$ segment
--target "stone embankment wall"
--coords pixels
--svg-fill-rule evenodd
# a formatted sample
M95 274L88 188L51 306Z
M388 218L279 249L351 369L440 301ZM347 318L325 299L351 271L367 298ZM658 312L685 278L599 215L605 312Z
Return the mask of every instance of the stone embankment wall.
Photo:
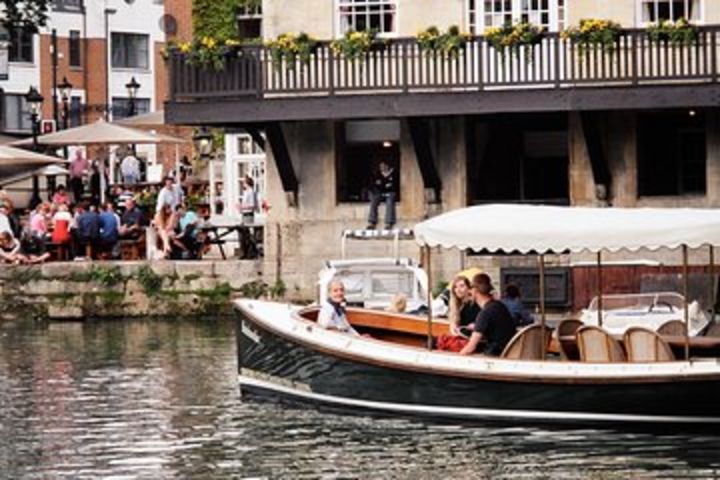
M271 286L262 281L262 263L252 261L209 261L187 262L157 261L153 262L76 262L51 263L35 266L0 266L0 320L37 317L61 319L104 317L220 315L232 313L231 298L235 296L282 298L286 293L283 281L277 281Z

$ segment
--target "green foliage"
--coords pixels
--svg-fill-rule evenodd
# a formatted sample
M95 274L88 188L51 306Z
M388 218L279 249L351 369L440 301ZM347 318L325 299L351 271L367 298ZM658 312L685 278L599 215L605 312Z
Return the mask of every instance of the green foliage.
M198 38L206 37L224 40L231 38L236 38L238 34L236 18L238 7L246 2L239 0L193 0L192 4L193 10L192 14L193 16L192 23L194 35Z
M527 22L521 22L514 25L507 24L501 27L490 27L485 32L485 37L489 44L504 56L508 50L515 54L519 54L521 47L528 47L538 44L542 41L543 33L543 29ZM526 62L532 60L532 51L528 48L525 51Z
M215 303L219 303L228 300L232 292L232 289L228 282L223 282L215 287L214 289L208 290L202 290L197 292L198 296L202 297L210 301Z
M268 292L272 299L283 299L287 291L287 287L282 279L278 278L273 285L269 287Z
M568 39L579 45L581 52L586 51L591 47L596 46L600 46L610 52L614 50L615 44L622 32L621 26L617 23L609 20L599 19L581 19L578 27L572 27L562 32L562 38Z
M373 47L379 47L385 44L377 39L377 30L361 31L351 31L346 32L343 38L336 40L331 43L331 49L336 55L344 57L348 60L353 61L363 58Z
M28 29L36 33L39 28L46 25L48 18L48 12L50 4L50 0L26 0L22 1L14 0L0 0L0 24L8 30L18 27Z
M276 40L270 41L266 45L270 51L271 57L275 68L279 68L285 62L286 67L290 69L294 69L298 61L303 64L309 64L311 56L317 49L317 41L304 32L297 35L291 33L287 33L279 35Z
M163 278L154 272L151 267L145 265L139 269L137 279L148 297L152 297L156 296L160 293L162 288Z
M118 266L108 267L103 267L93 266L89 273L89 280L97 282L106 287L111 287L122 283L125 279L119 267Z
M660 41L669 43L673 45L680 45L687 46L692 44L697 41L698 35L697 27L693 26L686 18L681 18L674 22L670 20L665 20L647 27L648 35L653 41L660 42Z
M242 285L239 290L242 296L248 298L252 298L256 299L267 295L268 291L268 286L266 283L259 280L254 280L256 281L249 282Z
M447 281L441 280L442 281L438 281L433 289L432 294L433 297L437 297L439 295L447 288L449 284Z
M416 39L421 50L431 55L442 53L455 58L463 48L467 45L468 35L461 34L458 26L451 26L446 33L441 33L436 26L432 26L418 34Z

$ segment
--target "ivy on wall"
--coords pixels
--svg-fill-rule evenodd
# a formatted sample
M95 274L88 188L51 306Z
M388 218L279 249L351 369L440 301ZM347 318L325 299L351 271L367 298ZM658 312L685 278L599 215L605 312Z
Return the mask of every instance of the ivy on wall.
M193 30L195 38L209 37L222 40L230 38L236 38L238 34L236 17L238 8L243 6L252 7L258 7L262 5L262 0L193 0Z
M0 24L8 29L18 27L27 28L34 32L40 27L45 26L48 18L49 0L27 0L20 2L16 0L0 0Z

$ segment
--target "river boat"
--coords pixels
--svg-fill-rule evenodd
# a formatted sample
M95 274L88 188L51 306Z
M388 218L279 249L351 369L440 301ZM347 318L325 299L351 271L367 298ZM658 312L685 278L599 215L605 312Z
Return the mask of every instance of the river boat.
M540 274L541 323L519 331L499 358L480 355L465 356L428 349L429 339L447 333L447 323L405 315L348 307L348 320L359 331L370 335L358 337L321 328L315 323L319 309L257 300L236 300L241 319L238 330L239 380L242 395L281 395L305 402L328 405L356 412L374 411L390 414L456 418L469 421L496 420L527 423L568 422L575 424L678 424L707 426L720 424L720 358L701 354L720 347L719 338L682 336L662 336L648 330L619 339L597 327L580 327L575 338L584 355L579 361L548 355L549 336L544 322L544 257L555 252L595 252L600 265L603 251L680 248L686 273L688 249L710 248L709 273L715 286L713 248L720 244L720 212L696 209L600 209L569 207L487 205L452 211L416 225L415 238L424 251L424 266L430 267L432 248L471 249L480 252L537 255ZM688 307L682 305L682 319L689 324ZM686 353L674 358L670 346Z

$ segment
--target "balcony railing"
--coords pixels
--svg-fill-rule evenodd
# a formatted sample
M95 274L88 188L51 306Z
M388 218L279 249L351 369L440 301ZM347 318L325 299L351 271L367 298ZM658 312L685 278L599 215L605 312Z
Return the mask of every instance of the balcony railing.
M538 45L522 48L517 52L495 50L483 37L473 37L457 55L435 54L421 50L415 39L396 39L366 54L362 59L351 61L334 54L328 42L320 43L308 62L273 63L269 49L262 47L245 47L225 58L222 71L189 64L181 54L175 54L169 58L171 101L187 101L205 98L252 96L259 99L293 96L328 96L354 94L465 92L505 89L559 89L589 86L636 86L666 84L709 83L718 81L718 34L720 26L699 27L697 39L687 46L651 39L645 30L625 30L612 47L594 46L582 48L557 34L546 34Z

